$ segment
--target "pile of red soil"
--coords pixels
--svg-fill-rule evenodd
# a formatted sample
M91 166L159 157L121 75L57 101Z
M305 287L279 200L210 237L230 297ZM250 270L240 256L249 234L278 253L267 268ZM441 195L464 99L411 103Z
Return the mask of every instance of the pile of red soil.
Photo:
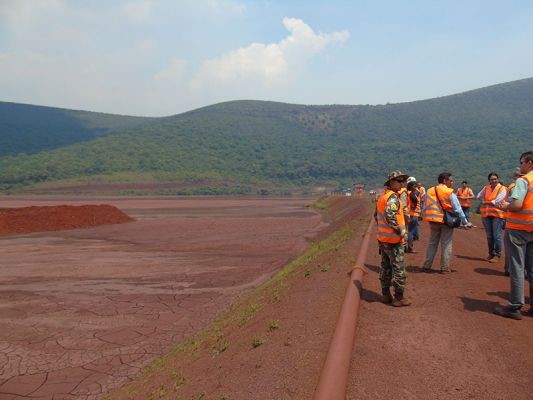
M8 208L0 209L0 235L7 235L21 233L52 231L91 227L101 225L123 223L134 220L115 207L108 205L91 205L75 206L61 205L59 206L37 206L18 208Z

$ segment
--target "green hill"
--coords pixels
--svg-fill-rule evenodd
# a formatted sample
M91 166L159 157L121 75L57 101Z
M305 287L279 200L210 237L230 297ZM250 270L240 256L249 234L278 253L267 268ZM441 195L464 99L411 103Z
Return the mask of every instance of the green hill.
M331 187L350 185L354 182L381 185L390 169L400 169L429 185L433 184L439 172L449 170L459 179L467 179L475 185L483 185L489 171L497 171L506 182L515 166L520 153L533 148L533 78L493 86L446 97L407 103L367 106L332 105L322 106L309 106L260 101L237 101L218 104L174 116L143 121L142 126L114 131L98 138L31 155L6 156L0 159L0 185L3 190L11 190L34 184L42 186L73 185L81 182L136 183L173 182L188 189L165 189L165 193L255 192L259 188L270 190L289 187L324 185Z
M132 117L90 112L4 102L0 102L0 156L11 155L22 153L33 153L48 150L83 141L87 141L114 131L140 126L152 120L151 118Z

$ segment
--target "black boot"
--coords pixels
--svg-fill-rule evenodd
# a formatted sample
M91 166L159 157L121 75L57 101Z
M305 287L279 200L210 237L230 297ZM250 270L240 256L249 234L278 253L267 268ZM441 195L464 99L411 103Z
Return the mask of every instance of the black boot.
M390 291L390 288L385 288L387 289L382 289L382 293L381 302L385 304L389 304L393 302L393 298Z
M396 292L392 304L395 307L411 306L411 300L403 296L403 292Z

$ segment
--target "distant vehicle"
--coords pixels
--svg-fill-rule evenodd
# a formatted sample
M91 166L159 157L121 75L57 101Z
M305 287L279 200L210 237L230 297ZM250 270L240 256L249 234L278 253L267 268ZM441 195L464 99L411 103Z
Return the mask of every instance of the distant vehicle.
M371 195L376 195L376 191L374 190L370 190L369 193Z

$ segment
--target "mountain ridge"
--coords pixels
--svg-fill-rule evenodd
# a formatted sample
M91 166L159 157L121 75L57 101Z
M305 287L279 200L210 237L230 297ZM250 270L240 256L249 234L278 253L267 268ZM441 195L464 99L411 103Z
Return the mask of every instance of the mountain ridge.
M496 169L505 180L516 166L516 158L533 145L533 77L447 96L410 102L380 105L304 105L255 100L241 100L219 103L183 113L159 118L131 117L137 119L100 119L100 125L93 122L92 128L106 129L99 134L93 130L94 137L32 154L6 155L0 159L0 188L5 191L36 185L41 188L86 182L99 183L180 183L190 187L189 192L167 190L162 194L193 194L216 192L271 192L279 188L299 188L319 185L329 187L350 186L353 182L379 186L391 169L401 169L431 185L442 170L448 169L458 177L482 185L488 172Z

